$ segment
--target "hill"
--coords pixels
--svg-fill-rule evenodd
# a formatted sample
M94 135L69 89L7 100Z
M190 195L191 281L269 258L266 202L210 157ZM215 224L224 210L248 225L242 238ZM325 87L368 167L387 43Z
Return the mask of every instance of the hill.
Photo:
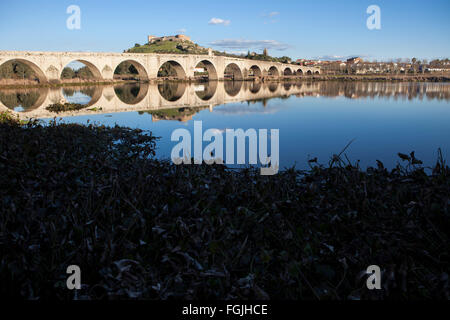
M199 45L189 41L181 41L177 42L173 41L159 41L154 43L142 45L137 44L132 48L125 51L128 53L162 53L185 54L208 54L208 49L200 46Z

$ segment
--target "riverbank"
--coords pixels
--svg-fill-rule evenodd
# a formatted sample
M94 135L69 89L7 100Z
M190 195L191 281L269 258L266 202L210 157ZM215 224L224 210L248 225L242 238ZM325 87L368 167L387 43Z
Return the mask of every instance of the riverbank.
M314 81L362 81L393 82L450 82L450 74L443 75L429 74L403 75L388 75L390 74L382 75L328 75L315 75L308 78Z
M54 123L46 127L34 121L23 126L4 114L0 118L0 248L0 295L30 299L73 299L73 292L66 289L67 267L73 264L81 267L83 288L77 294L82 299L304 299L381 299L400 300L423 299L449 299L448 274L450 267L449 247L450 227L450 169L441 157L428 176L414 155L401 155L403 165L389 171L381 165L364 171L335 157L327 167L312 162L310 171L283 170L276 176L262 176L254 169L234 171L222 166L176 166L168 162L154 159L157 141L154 137L139 130ZM382 277L383 290L367 291L365 269L374 264L385 270Z

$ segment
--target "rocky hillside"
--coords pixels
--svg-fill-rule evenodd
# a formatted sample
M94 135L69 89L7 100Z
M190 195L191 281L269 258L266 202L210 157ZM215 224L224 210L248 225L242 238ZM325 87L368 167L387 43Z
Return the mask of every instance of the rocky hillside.
M200 46L199 45L189 41L159 41L154 43L150 44L141 45L137 44L134 47L127 50L124 52L133 53L163 53L186 54L208 54L208 49Z

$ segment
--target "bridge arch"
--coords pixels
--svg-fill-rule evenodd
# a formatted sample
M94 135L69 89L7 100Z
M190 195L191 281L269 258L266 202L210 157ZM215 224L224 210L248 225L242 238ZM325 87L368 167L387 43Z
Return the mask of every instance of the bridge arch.
M208 74L208 80L218 80L218 75L217 70L213 63L210 60L204 59L205 60L197 61L194 68L198 68L203 67L206 71Z
M44 83L48 81L48 79L47 77L40 67L34 63L28 60L24 59L10 59L12 60L7 60L0 63L0 67L9 62L16 62L21 63L29 67L36 75L40 83Z
M301 76L303 75L303 70L302 69L298 69L296 72L296 75Z
M318 74L317 75L321 73L319 71L315 71L314 74Z
M180 79L182 80L186 78L186 73L184 69L181 64L177 61L173 60L170 60L163 62L158 69L158 72L157 76L160 77L164 77L171 78Z
M129 70L130 68L133 69L129 72L135 71L137 72L137 76L139 80L149 80L149 76L147 71L145 67L142 64L135 60L131 59L126 59L119 62L114 69L114 75L115 77L122 71L121 68L129 66ZM106 65L105 68L107 67Z
M308 75L312 75L312 71L310 70L309 70L305 73Z
M93 63L83 59L77 59L70 61L64 65L62 69L60 70L58 79L63 79L63 75L64 69L68 67L71 64L75 62L77 62L81 63L85 66L86 66L88 70L92 73L93 77L95 80L99 80L103 79L102 73L100 71Z
M268 71L269 75L272 76L278 77L279 76L279 72L277 67L273 66L271 66Z
M256 66L258 65L254 65L250 67L249 72L249 76L252 76L256 78L260 78L262 76L262 72L260 68L260 67Z
M243 78L243 74L241 68L235 63L230 63L225 67L224 72L224 78L227 79L238 80L242 80Z
M289 76L293 75L292 69L288 67L286 67L283 72L284 77L285 76Z

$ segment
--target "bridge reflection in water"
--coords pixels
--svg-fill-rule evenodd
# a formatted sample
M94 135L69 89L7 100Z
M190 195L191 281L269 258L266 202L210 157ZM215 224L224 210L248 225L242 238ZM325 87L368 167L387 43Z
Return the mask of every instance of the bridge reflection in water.
M103 86L70 87L58 88L41 88L21 90L15 89L0 90L0 111L8 110L18 114L20 118L52 118L56 116L60 117L131 111L152 111L182 108L192 108L191 112L184 113L191 114L197 110L208 108L212 110L215 106L230 103L245 101L262 101L272 98L294 95L298 97L307 96L337 97L341 96L352 99L370 97L389 97L395 99L439 99L450 100L450 86L444 83L399 83L377 82L270 82L266 83L258 82L227 81L223 82L213 81L195 84L172 82L156 84L137 83ZM49 111L45 108L51 104L67 102L86 104L85 108L75 111L55 113Z

